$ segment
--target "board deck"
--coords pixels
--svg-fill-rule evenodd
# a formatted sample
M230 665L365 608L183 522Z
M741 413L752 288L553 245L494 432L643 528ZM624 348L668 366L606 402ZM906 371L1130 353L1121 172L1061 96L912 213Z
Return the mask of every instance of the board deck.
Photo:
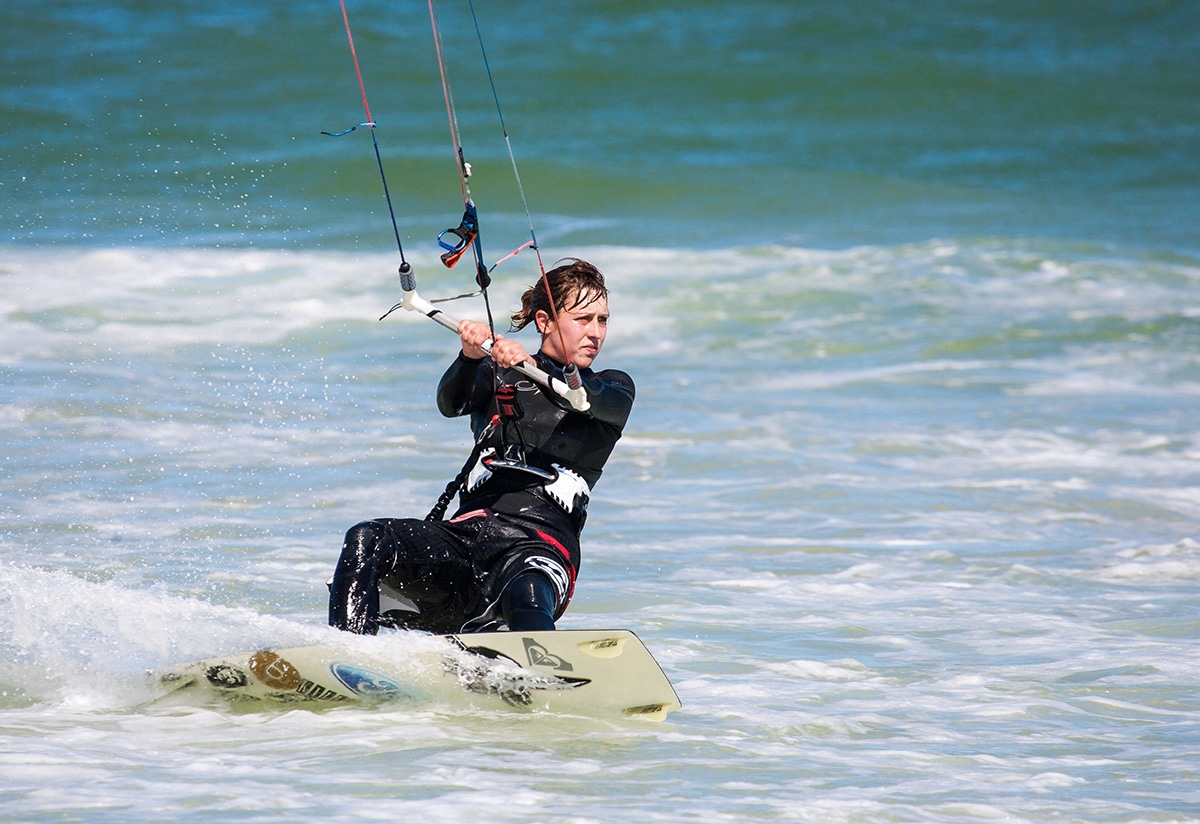
M661 720L682 705L663 671L637 636L628 630L562 630L542 632L498 632L445 636L400 662L359 642L354 649L323 645L261 650L186 663L153 675L171 693L207 693L234 701L273 704L334 704L377 701L421 702L462 695L483 696L489 706L583 714L616 713L649 720Z

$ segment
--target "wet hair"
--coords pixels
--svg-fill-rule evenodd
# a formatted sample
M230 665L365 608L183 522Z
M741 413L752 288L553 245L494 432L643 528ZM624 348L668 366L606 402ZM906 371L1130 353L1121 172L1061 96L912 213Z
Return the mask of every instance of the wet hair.
M542 311L552 318L558 313L566 312L608 296L603 274L592 264L576 258L568 258L546 273L546 280L549 284L549 296L545 284L540 279L523 293L521 309L512 315L510 332L518 331L535 322L537 312ZM552 298L553 310L550 302Z

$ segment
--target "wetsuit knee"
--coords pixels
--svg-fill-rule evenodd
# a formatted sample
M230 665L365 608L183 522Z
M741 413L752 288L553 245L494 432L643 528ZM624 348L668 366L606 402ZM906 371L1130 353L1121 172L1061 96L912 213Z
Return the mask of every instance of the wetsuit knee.
M556 606L555 591L549 579L542 573L534 571L527 571L516 576L505 588L500 601L501 613L510 631L530 631L555 630L554 613Z
M340 557L330 584L329 623L336 628L360 634L375 634L378 630L378 583L381 548L386 533L378 523L368 521L358 524L347 532Z

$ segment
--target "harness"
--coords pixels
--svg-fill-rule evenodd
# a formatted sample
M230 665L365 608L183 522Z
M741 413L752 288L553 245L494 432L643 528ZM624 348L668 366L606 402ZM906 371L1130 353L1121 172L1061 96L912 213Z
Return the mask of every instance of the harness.
M581 475L567 468L555 463L549 471L495 456L495 450L490 448L483 451L470 469L463 488L466 493L474 492L494 477L497 472L510 472L523 473L541 481L542 490L569 515L585 511L590 497L590 489Z
M496 413L480 434L471 453L457 476L450 482L425 520L434 521L442 519L450 503L459 492L472 493L493 479L507 479L517 488L537 486L570 517L585 517L591 490L584 478L576 472L557 463L546 469L528 463L525 453L526 447L518 423L525 413L517 397L517 387L502 383L495 390ZM500 442L498 446L490 444L497 434Z

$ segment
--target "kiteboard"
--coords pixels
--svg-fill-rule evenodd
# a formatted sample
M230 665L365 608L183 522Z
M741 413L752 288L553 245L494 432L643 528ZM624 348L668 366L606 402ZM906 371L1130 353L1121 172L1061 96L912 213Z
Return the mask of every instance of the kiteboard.
M635 634L627 630L563 630L538 632L492 632L434 637L401 660L387 654L387 648L371 649L372 639L355 636L353 646L321 645L261 650L189 662L152 674L166 694L216 697L244 704L313 706L379 702L419 703L469 695L487 706L559 713L608 714L659 721L681 706L673 687L649 651Z

